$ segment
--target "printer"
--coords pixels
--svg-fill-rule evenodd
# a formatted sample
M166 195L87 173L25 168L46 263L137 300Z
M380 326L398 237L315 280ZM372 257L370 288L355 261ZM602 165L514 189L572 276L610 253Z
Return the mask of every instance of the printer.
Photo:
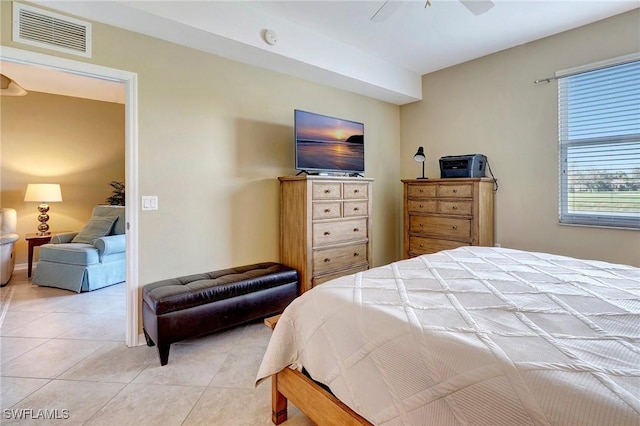
M481 154L469 154L471 155L447 156L439 158L441 178L460 178L481 177L485 177L485 170L487 163L487 157Z

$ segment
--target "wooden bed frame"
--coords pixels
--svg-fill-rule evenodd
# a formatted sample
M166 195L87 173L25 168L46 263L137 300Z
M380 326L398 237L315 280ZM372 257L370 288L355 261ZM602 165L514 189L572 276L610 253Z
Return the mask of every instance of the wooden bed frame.
M372 426L372 424L351 409L311 379L299 371L287 367L271 376L272 384L272 422L277 425L287 420L287 404L289 400L317 425L363 425ZM264 324L272 330L276 325L280 315L264 319Z
M299 371L287 367L272 376L272 422L277 425L287 420L287 401L289 400L317 425L372 425L368 421L356 413L330 393L325 390L312 380Z

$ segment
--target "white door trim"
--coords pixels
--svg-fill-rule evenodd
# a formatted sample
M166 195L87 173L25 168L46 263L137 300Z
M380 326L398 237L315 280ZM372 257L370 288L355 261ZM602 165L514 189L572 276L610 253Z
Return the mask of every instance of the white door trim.
M126 211L126 220L127 224L126 239L127 248L126 253L127 272L126 279L126 316L125 345L130 346L137 346L139 342L138 326L139 306L138 293L138 213L139 209L138 184L138 98L137 77L136 73L116 69L14 48L2 46L0 53L0 60L38 66L95 78L110 80L124 83L126 95L125 102L125 151Z

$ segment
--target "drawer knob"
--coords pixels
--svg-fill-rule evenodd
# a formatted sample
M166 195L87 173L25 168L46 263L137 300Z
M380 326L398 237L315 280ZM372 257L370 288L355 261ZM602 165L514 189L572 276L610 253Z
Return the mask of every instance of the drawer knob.
M330 231L325 231L324 234L325 236L329 236L331 234Z
M326 194L328 194L332 191L329 189L325 189L324 192Z
M355 228L354 227L353 232L359 232L359 228Z
M423 193L424 191L421 187L419 190L420 193Z
M354 212L358 212L359 210L358 206L357 208L356 206L354 209Z
M422 204L419 205L420 208L424 208L424 205Z
M353 256L356 257L360 256L359 255L359 253L358 252L354 252Z
M423 248L424 246L423 242L422 244L421 242L419 245L420 248Z
M327 208L327 209L324 210L325 213L330 213L331 210Z
M357 193L355 194L359 193L359 189L355 189L354 192L355 193Z
M458 229L457 228L457 225L453 225L452 228L454 230Z
M457 210L457 206L453 206L452 208L453 210Z
M452 193L453 191L453 193L457 193L457 189L453 189Z
M330 258L325 258L324 261L326 263L330 262Z
M424 227L424 224L423 223L419 223L419 224L420 227Z

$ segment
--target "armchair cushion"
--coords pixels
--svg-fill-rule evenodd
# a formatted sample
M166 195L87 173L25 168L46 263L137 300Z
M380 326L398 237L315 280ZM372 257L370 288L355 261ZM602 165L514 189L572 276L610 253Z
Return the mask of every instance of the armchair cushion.
M104 237L110 233L118 217L116 216L93 216L85 227L73 238L72 243L80 243L93 244L97 238Z
M78 233L79 232L65 232L67 233L62 233L53 235L50 242L52 244L61 244L70 243L75 237Z
M100 259L99 252L92 245L83 243L69 243L65 244L46 244L40 247L40 262L52 262L61 264L84 265L90 265L99 263Z

